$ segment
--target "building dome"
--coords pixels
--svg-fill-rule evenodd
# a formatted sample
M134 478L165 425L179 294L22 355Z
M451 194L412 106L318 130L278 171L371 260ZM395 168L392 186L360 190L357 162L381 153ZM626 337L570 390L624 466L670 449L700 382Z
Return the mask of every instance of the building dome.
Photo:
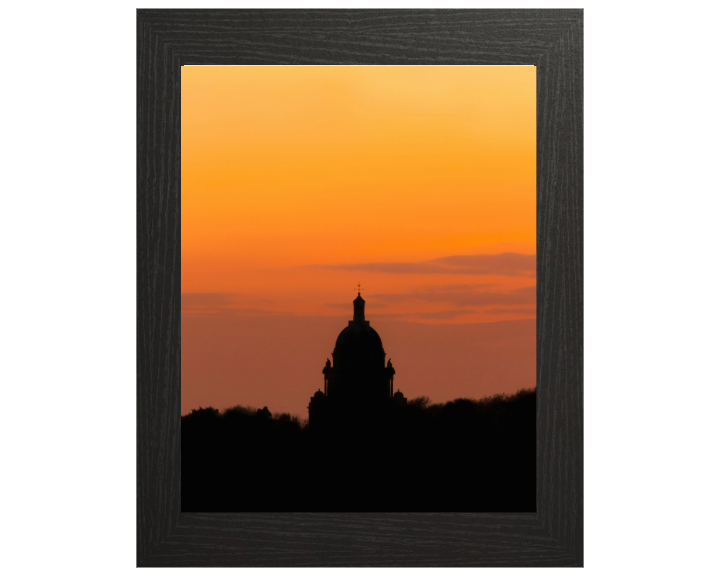
M350 321L348 326L341 331L337 338L333 355L335 367L340 368L367 365L383 367L385 354L380 336L370 325L368 321L360 322Z
M407 404L407 400L404 396L402 392L398 390L394 393L393 398L393 400L397 406L406 406Z

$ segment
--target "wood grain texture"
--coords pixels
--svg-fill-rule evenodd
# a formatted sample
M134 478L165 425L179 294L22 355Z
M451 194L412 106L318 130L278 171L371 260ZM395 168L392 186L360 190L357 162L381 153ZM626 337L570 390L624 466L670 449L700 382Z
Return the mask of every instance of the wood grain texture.
M137 560L138 566L581 566L583 561L583 333L582 10L138 10L137 19ZM538 382L538 512L529 514L180 514L180 67L185 64L454 64L477 65L520 64L537 66Z

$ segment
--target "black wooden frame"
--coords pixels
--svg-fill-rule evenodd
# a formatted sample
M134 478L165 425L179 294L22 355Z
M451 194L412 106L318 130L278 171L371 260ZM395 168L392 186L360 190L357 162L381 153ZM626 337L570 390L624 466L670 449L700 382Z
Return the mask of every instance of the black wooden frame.
M583 562L583 122L583 10L138 10L137 15L137 561L139 566L580 566ZM189 514L180 512L180 67L185 64L533 65L537 67L537 402L537 514Z

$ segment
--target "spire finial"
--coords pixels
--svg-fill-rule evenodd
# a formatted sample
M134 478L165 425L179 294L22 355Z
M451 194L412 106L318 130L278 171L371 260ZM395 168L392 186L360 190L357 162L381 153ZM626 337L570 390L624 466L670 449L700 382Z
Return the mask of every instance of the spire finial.
M354 309L354 313L353 320L363 322L365 321L364 312L364 308L365 302L361 295L362 286L358 283L357 287L358 291L358 296L353 302Z

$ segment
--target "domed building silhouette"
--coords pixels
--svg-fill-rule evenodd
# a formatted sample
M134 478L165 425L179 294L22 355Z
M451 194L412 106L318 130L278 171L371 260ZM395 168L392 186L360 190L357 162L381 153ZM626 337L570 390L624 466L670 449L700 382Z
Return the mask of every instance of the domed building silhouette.
M328 358L322 372L324 376L324 391L318 390L312 398L309 407L310 424L318 420L328 411L342 406L343 410L347 411L349 407L366 410L382 407L393 401L399 405L407 402L401 392L393 392L395 370L391 361L385 362L386 354L379 335L365 318L365 302L359 291L357 298L353 301L354 311L353 318L338 336L332 356L332 362Z

